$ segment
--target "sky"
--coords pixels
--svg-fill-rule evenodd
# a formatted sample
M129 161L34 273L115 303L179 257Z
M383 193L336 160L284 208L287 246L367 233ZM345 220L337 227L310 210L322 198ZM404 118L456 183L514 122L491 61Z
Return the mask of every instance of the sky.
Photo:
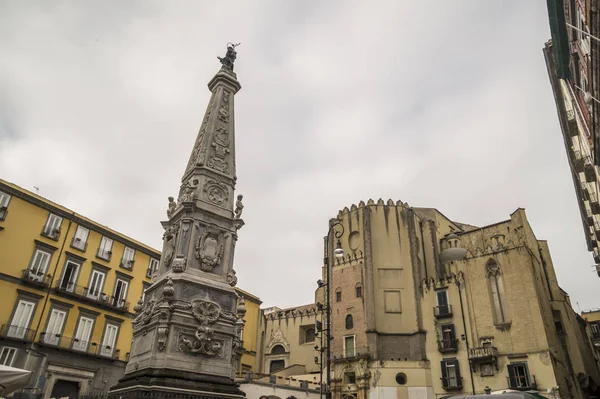
M480 226L506 220L517 207L524 207L537 237L548 241L561 286L570 293L575 310L599 307L600 279L596 277L586 245L542 50L550 36L545 1L379 1L367 4L363 1L134 1L9 1L0 3L0 177L32 191L38 186L39 194L160 250L168 195L175 197L210 95L206 85L221 66L216 57L224 55L227 42L240 42L235 69L243 88L236 96L237 192L244 195L244 225L236 247L235 262L239 287L260 297L264 306L288 307L312 302L322 263L322 247L329 221L340 209L368 198L401 200L413 206L437 208L453 220Z

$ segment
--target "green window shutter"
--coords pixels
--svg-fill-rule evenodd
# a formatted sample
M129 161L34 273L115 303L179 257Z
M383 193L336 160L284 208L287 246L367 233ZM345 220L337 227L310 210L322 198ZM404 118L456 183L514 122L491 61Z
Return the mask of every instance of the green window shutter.
M517 382L515 366L510 364L506 366L508 367L507 368L509 376L509 387L512 388L516 387L517 386Z
M458 386L462 386L462 379L460 373L459 361L458 360L454 360L454 362L456 373L457 384Z
M441 362L441 371L443 387L447 388L448 386L448 378L446 366L446 362L447 361L443 360Z

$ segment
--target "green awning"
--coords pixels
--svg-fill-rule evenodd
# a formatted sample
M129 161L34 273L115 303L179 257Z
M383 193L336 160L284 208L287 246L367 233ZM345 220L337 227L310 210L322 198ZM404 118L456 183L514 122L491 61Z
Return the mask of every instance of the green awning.
M563 79L569 79L570 75L569 60L570 56L569 45L569 39L568 39L563 0L547 0L547 4L552 41L556 68L557 77Z

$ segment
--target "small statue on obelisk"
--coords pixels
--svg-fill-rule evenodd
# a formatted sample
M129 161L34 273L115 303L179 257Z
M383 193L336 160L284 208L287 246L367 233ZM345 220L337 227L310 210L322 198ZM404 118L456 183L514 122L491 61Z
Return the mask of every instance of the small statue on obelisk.
M238 46L242 43L232 44L234 43L228 43L227 46L227 51L225 57L221 57L217 56L224 68L228 69L232 71L233 71L234 63L236 59L237 55L237 53L234 48Z

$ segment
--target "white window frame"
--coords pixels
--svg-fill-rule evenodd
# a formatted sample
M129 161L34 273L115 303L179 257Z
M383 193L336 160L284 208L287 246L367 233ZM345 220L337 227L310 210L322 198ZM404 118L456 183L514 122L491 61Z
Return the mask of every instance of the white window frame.
M7 332L7 336L20 339L24 338L26 334L30 324L35 311L36 303L32 301L24 299L19 299L12 317L10 325Z
M590 325L592 326L591 327L592 333L597 334L599 334L600 332L600 323L594 323Z
M70 292L74 292L76 288L79 275L81 268L81 264L80 264L69 259L67 259L64 266L61 277L59 281L59 287L63 287L63 281L65 277L67 269L69 263L75 265L76 267L75 271L73 275L74 276L71 280L70 285L71 286L64 290Z
M60 342L63 326L66 321L67 317L67 312L64 310L56 308L53 308L50 313L48 323L45 331L44 338L44 342L47 344L58 346Z
M0 220L4 220L6 216L8 209L8 205L11 199L11 195L8 194L1 191L0 192Z
M120 308L124 307L128 293L129 283L127 280L121 278L117 278L115 282L115 284L113 292L113 306ZM120 282L122 284L121 285L125 287L125 288L121 290L121 294L119 299L116 294Z
M98 300L102 297L105 282L106 278L106 273L102 271L96 269L92 269L89 285L87 291L87 297L94 300ZM96 275L96 280L93 279Z
M98 257L103 258L101 259L109 260L111 257L112 253L112 249L114 242L114 240L105 236L102 236L101 241L99 245L98 252Z
M92 318L85 316L80 316L80 317L76 333L73 339L78 339L78 342L73 341L72 349L83 352L87 352L93 332L95 320ZM85 329L84 329L88 322L90 322L89 326L89 330L87 333L87 337L83 337L86 333Z
M149 263L148 269L146 275L146 277L151 278L154 273L158 270L159 262L158 260L154 258L150 258Z
M1 349L0 354L0 364L5 366L12 367L14 363L18 353L18 349L13 347L5 346L4 345Z
M85 250L86 248L87 241L89 237L90 230L84 226L78 225L74 236L72 246L76 248L81 250Z
M107 323L105 324L104 335L100 350L100 356L112 357L115 352L119 330L119 326L115 324ZM114 331L114 335L110 336L109 330ZM112 338L112 342L108 341Z
M125 246L124 249L122 259L121 266L130 270L133 266L135 255L135 251L134 249L127 246Z
M60 234L60 230L62 223L63 218L50 212L48 218L43 230L44 234L50 237L58 237Z
M345 358L352 357L356 356L356 340L355 335L346 335L345 337L344 335L343 346L343 357ZM348 357L348 349L346 343L348 338L352 338L353 347L352 350L352 355Z
M33 255L32 261L28 270L28 278L31 280L42 282L46 274L52 254L49 252L39 248L36 248Z

